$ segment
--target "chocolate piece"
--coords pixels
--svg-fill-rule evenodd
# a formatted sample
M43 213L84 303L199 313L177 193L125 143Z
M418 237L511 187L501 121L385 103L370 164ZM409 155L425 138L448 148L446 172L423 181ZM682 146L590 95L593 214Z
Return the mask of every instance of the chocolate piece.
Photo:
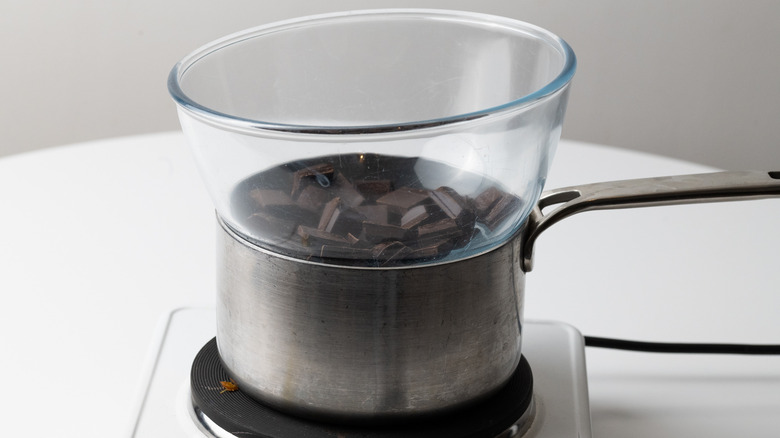
M348 208L337 210L334 216L326 229L330 228L330 232L345 236L350 233L353 234L359 234L363 223L367 219L362 215L358 213L353 209Z
M451 242L455 247L460 247L469 242L475 231L474 221L468 226L460 226L454 219L446 218L435 222L419 226L417 230L419 242L419 248L434 243L443 243L447 241Z
M308 166L296 171L293 176L293 183L291 192L291 196L295 197L304 187L308 183L315 181L322 187L329 187L333 179L335 169L333 165L329 163L322 163L314 165Z
M360 205L365 201L365 197L358 192L347 178L343 174L338 174L335 178L331 190L334 196L341 198L343 204L350 207L356 207Z
M408 210L401 218L400 223L401 227L407 229L411 229L425 221L431 217L425 205L418 205Z
M429 240L454 239L461 236L464 232L458 225L454 219L450 218L446 218L432 223L419 226L417 230L418 238L422 241Z
M255 201L256 205L262 209L267 210L277 207L286 207L295 205L294 201L287 194L280 190L264 189L255 188L249 192L250 197Z
M362 195L368 199L373 200L390 192L393 188L393 182L387 179L377 180L365 180L359 180L354 183L355 187Z
M367 221L362 223L363 232L361 236L364 241L376 244L386 241L391 241L393 240L402 241L407 239L409 234L408 230L398 226L386 224L380 224L368 222Z
M388 241L376 245L372 250L373 257L383 265L385 265L392 261L403 259L412 251L400 241Z
M296 231L301 240L301 244L305 247L318 247L324 245L329 245L346 246L350 243L345 238L325 231L310 227L299 225Z
M393 191L381 197L376 200L377 203L399 208L405 212L409 209L428 200L429 198L428 194L424 191L407 187L405 187Z
M390 208L386 205L362 205L355 208L355 211L366 217L366 221L381 224L390 224L395 223L399 220L398 215L390 213Z
M263 212L267 214L271 214L281 219L287 220L295 224L302 223L308 223L309 214L299 206L285 193L279 190L263 189L252 189L249 194L257 206L256 212Z
M339 235L345 235L350 232L357 233L361 228L363 222L366 218L354 210L347 207L342 204L340 198L335 198L325 204L317 229Z
M489 211L482 221L491 231L495 230L516 208L521 199L511 194L505 193L501 197Z
M473 211L468 204L468 201L453 189L448 187L440 187L430 193L430 197L441 209L448 217L455 220L459 226L472 226L475 219Z
M325 204L317 227L318 229L330 232L330 230L326 230L334 214L338 208L340 203L340 198L333 198L333 199Z
M353 233L347 233L346 238L349 244L354 246L360 243L360 239L352 234Z
M295 202L299 206L304 209L314 212L319 212L327 202L331 200L331 195L329 191L316 185L309 185L301 191Z
M490 210L501 197L505 193L493 186L485 190L474 199L474 206L476 214L480 217L486 216Z
M273 242L283 241L290 237L296 230L297 224L292 221L283 219L265 212L258 212L251 215L247 220L248 226L258 235L261 239Z

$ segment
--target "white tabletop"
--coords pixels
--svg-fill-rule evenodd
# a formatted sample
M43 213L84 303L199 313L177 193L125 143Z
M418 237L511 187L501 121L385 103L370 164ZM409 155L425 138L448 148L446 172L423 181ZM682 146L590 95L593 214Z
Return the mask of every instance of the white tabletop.
M0 406L3 436L68 436L91 437L126 436L158 320L171 308L214 305L214 212L180 132L91 142L0 159L0 346L3 352L0 373L6 380ZM773 200L584 213L546 230L537 243L535 270L527 278L526 318L566 321L589 335L660 341L780 343L780 267L778 263L780 200ZM780 436L780 357L650 354L587 349L593 437ZM618 179L705 172L711 169L689 163L607 147L561 141L547 188Z

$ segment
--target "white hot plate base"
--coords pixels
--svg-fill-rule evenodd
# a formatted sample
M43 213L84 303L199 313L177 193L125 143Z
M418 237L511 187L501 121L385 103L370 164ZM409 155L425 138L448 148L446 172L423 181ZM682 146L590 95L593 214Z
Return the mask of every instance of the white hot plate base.
M202 308L182 308L170 312L161 321L157 336L150 351L144 383L139 395L136 412L129 436L135 438L197 438L212 437L196 419L189 392L189 373L195 355L216 334L214 309ZM529 363L534 377L533 387L536 412L532 425L522 438L590 438L591 431L583 336L574 328L562 323L542 321L525 321L522 351Z

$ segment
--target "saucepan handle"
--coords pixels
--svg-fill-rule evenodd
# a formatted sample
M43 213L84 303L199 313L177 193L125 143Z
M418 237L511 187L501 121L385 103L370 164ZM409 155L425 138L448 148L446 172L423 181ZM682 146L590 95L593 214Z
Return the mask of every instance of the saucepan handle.
M699 203L760 199L780 196L780 171L729 171L723 172L628 180L598 183L552 190L544 192L537 206L530 216L525 238L523 268L527 272L533 268L533 250L535 241L542 232L560 220L585 211ZM548 213L542 213L545 209L558 205Z

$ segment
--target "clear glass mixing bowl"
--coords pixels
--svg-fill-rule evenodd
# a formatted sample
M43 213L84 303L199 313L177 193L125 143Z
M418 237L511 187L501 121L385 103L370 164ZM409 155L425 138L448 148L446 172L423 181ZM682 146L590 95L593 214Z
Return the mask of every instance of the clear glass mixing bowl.
M168 87L177 105L181 123L220 218L239 235L260 246L288 256L346 265L373 266L413 265L458 259L485 252L507 241L518 231L540 196L559 137L570 83L577 64L572 50L562 39L536 26L506 18L465 12L430 10L371 10L314 16L249 29L208 44L181 60L170 73Z

